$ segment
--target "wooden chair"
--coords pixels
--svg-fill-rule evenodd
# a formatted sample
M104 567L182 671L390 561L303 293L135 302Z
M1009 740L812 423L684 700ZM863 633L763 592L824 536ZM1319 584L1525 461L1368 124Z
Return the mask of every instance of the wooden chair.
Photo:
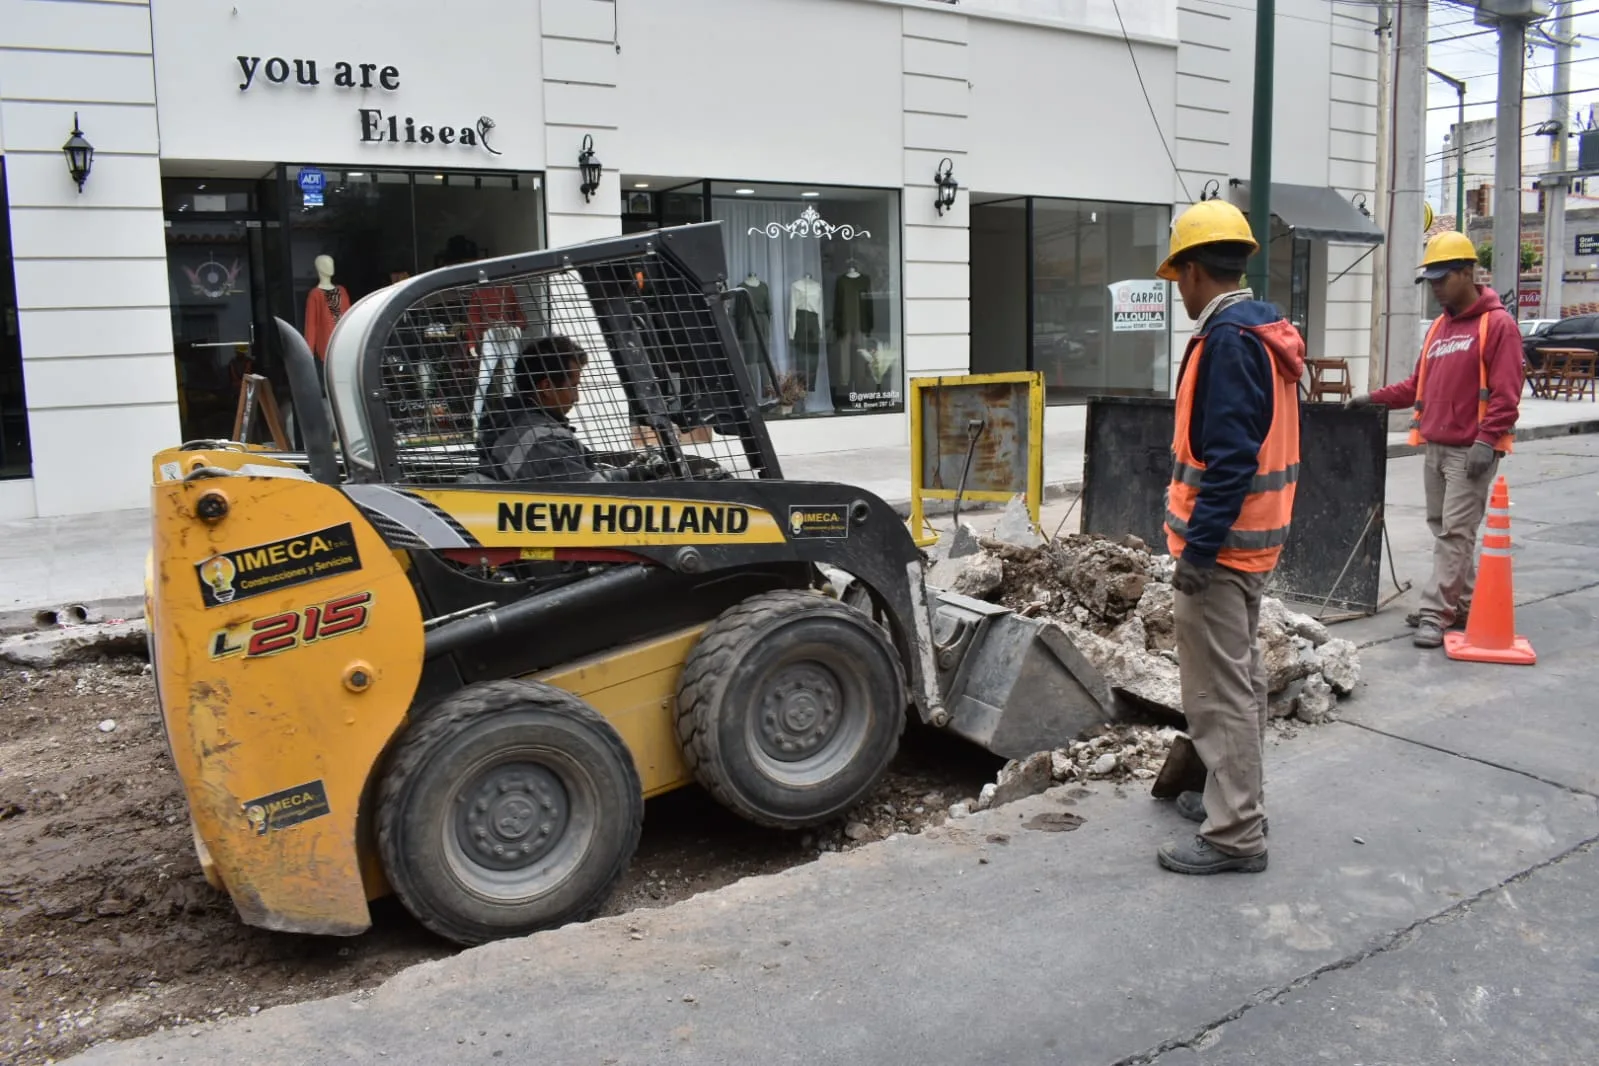
M1310 376L1309 401L1314 402L1332 401L1340 402L1351 397L1353 392L1347 359L1313 359L1306 361Z
M1570 400L1574 398L1580 400L1585 394L1595 401L1599 403L1599 393L1596 393L1596 363L1599 363L1599 354L1591 351L1577 352L1573 351L1566 356L1561 379L1557 390L1562 399Z
M1561 394L1569 362L1573 358L1593 353L1585 349L1541 347L1536 350L1543 360L1541 366L1528 370L1534 396L1541 398L1555 398Z

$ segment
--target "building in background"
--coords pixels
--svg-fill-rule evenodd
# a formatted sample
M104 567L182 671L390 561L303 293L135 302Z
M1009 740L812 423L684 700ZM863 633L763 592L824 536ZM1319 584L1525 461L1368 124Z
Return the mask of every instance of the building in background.
M733 284L768 293L737 326L768 341L783 401L771 431L781 454L899 445L908 435L904 401L908 376L1036 368L1049 384L1051 429L1081 427L1084 398L1096 394L1169 395L1189 324L1155 273L1173 214L1208 190L1247 203L1254 21L1250 0L1160 0L1114 5L1047 0L459 0L452 5L396 0L377 18L336 19L311 0L157 0L122 2L0 0L0 312L0 518L144 506L152 452L183 439L228 433L242 373L281 379L273 317L289 319L319 346L348 303L405 275L460 261L709 218L722 222ZM1375 6L1365 2L1278 0L1272 294L1306 335L1312 354L1365 361L1373 226L1357 207L1375 186ZM61 151L75 121L97 153L80 191ZM578 156L588 137L604 167L598 192L583 196ZM471 344L478 326L467 312L435 328ZM953 204L940 209L935 174L947 168L959 183Z

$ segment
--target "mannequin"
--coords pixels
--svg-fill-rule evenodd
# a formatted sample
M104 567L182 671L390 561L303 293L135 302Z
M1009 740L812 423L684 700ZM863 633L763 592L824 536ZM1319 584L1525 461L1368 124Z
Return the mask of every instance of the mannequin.
M744 360L752 381L758 389L771 389L770 374L763 373L762 358L763 348L769 352L771 344L772 297L770 287L751 269L740 285L746 297L733 302L735 324Z
M468 304L468 317L471 343L478 347L478 378L474 397L473 418L474 429L480 423L491 389L499 377L498 392L501 398L511 395L513 388L513 363L521 349L522 332L526 319L515 289L508 285L488 285L475 288Z
M337 322L350 307L350 296L344 286L334 284L335 264L331 256L323 254L315 258L314 265L318 278L317 284L308 295L305 308L305 338L319 361L324 361L328 342Z
M789 332L794 362L794 371L805 381L808 392L815 387L821 348L823 305L821 284L809 272L792 284L790 296Z
M835 408L847 408L860 405L850 395L877 392L876 377L862 352L875 328L873 303L868 297L871 287L871 279L859 271L851 258L847 271L836 278L833 295L832 332L829 366L829 384Z

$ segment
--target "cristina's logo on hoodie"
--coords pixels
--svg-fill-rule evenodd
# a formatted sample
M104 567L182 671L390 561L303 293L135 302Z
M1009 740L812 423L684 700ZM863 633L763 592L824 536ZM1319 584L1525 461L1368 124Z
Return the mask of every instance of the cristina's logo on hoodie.
M1475 332L1452 337L1440 338L1431 345L1426 354L1426 358L1430 360L1469 350L1475 341Z

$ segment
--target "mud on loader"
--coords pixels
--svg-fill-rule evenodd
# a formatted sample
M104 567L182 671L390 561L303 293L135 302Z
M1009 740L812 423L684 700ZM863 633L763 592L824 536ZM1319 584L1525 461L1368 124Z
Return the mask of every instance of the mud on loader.
M428 929L461 944L520 934L589 916L607 900L639 842L645 799L696 782L738 815L781 831L838 818L878 782L910 717L1012 757L1055 746L1108 712L1106 686L1060 632L995 606L924 588L922 556L903 522L881 498L844 484L785 481L762 419L758 390L773 379L765 352L743 352L734 336L720 225L712 222L435 270L368 295L342 316L325 355L326 401L304 338L279 321L303 455L220 441L191 442L153 457L153 538L146 603L160 701L203 869L249 924L286 931L352 936L370 927L368 901L393 892ZM516 359L525 337L568 336L589 353L570 425L587 444L593 480L496 481L491 437L527 412Z

